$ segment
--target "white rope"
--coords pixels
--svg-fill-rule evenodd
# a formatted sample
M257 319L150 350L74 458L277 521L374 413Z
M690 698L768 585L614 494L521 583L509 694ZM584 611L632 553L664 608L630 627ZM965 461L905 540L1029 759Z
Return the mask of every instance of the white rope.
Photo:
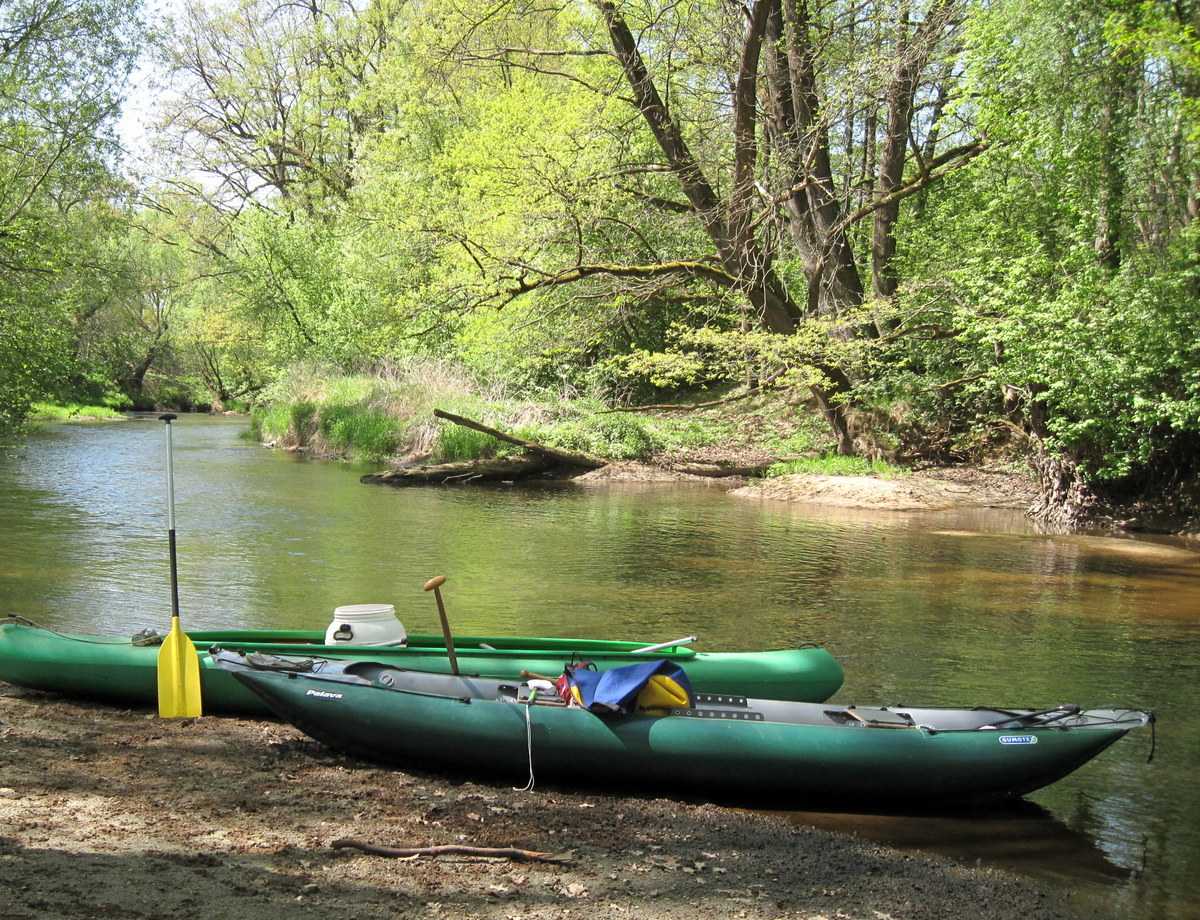
M540 691L553 692L557 689L553 683L544 679L533 679L526 684L530 689L529 695L524 704L526 708L525 720L526 724L527 748L527 756L529 764L529 778L526 785L518 790L515 786L513 791L528 792L533 790L535 783L533 764L532 743L531 710Z
M533 690L529 698L526 703L526 711L525 716L527 740L527 753L529 765L529 776L527 784L521 788L514 787L514 791L523 792L529 792L533 790L535 783L535 779L533 767L532 750L531 710L537 691Z

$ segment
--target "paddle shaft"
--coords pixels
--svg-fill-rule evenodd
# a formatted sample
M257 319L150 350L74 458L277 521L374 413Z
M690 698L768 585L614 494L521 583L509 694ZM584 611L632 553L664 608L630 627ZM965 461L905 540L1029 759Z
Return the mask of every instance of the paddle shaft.
M176 536L174 506L173 458L172 428L171 423L177 416L168 412L159 418L165 422L167 458L166 483L167 492L168 534L173 622L178 620L180 615L178 589Z

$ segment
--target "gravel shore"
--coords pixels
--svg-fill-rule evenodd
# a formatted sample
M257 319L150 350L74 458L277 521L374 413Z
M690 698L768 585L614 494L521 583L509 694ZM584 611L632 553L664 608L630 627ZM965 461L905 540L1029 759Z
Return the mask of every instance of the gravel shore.
M603 918L703 920L889 920L1078 918L1058 897L1023 879L996 870L973 868L714 805L537 787L533 791L379 767L333 753L285 724L217 717L164 721L148 710L123 710L0 685L0 885L6 893L5 920L160 920L319 918L344 920L417 917L516 920ZM344 838L392 848L455 845L519 848L553 855L553 862L447 855L396 859L331 845Z

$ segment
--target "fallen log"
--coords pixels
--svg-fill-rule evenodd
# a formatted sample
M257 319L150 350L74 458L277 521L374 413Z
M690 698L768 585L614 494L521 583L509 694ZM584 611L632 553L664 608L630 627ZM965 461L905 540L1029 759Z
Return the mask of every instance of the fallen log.
M402 848L388 847L348 838L340 838L331 843L332 848L353 848L374 855L396 858L409 858L419 856L457 855L492 858L503 858L518 861L534 861L558 863L564 863L570 860L569 854L532 851L513 847L500 848L462 845L438 845L422 847Z
M461 484L477 480L494 481L505 481L518 479L549 470L553 466L546 458L530 454L523 454L498 458L409 467L400 467L362 476L360 481L369 484L384 484L396 486L431 484Z
M608 461L590 454L573 452L552 447L515 436L471 419L449 413L439 409L434 409L434 416L481 432L506 442L517 445L563 465L579 467L586 469L597 469L608 465Z

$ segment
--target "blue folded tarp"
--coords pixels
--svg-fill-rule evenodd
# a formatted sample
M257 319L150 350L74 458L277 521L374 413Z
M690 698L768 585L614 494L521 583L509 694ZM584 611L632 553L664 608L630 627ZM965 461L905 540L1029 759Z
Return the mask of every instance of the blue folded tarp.
M691 707L693 695L689 681L682 669L675 663L661 659L611 669L601 672L589 669L586 665L577 665L564 672L559 689L568 702L594 712L633 712L660 711Z

